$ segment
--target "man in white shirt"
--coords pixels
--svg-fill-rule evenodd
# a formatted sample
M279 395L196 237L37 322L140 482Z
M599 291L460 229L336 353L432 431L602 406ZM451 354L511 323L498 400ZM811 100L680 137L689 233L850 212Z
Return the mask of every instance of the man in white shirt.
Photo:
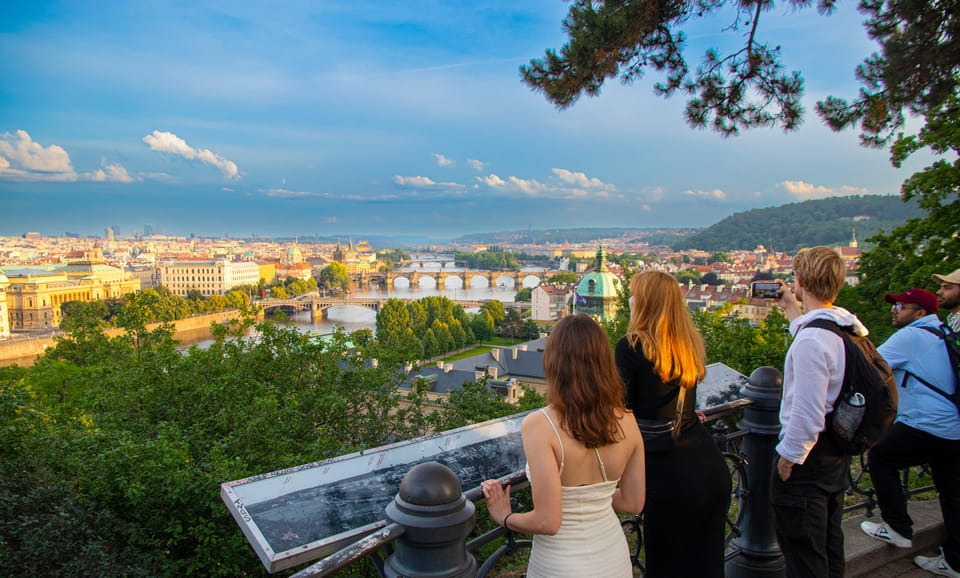
M947 318L947 324L952 328L954 332L960 332L960 267L948 275L934 274L932 277L933 281L940 284L940 288L937 290L936 295L939 302L939 307L949 312Z
M795 287L793 292L786 285L778 302L790 321L789 329L794 338L785 358L777 463L771 486L771 495L777 539L784 554L787 578L841 578L844 572L844 545L841 524L844 491L849 485L848 471L851 458L839 450L830 435L825 434L826 419L840 393L845 371L845 350L843 338L829 329L805 326L817 319L826 319L848 328L858 335L867 335L867 330L853 314L832 304L844 283L846 268L838 253L827 247L813 247L799 252L794 259Z

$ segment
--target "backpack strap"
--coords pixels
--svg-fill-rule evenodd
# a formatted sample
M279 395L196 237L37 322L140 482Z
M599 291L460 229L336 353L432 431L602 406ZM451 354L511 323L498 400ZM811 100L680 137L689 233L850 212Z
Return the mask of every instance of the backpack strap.
M905 388L907 378L911 377L922 384L950 401L960 409L960 395L958 395L958 388L960 388L960 381L957 376L956 369L952 359L950 359L950 353L948 348L948 358L952 369L954 369L955 387L955 394L950 394L939 387L933 384L910 371L904 370L904 379L900 386ZM921 325L913 327L932 333L945 342L945 346L949 348L945 341L953 334L952 330L941 324L939 328Z
M852 335L852 331L839 325L838 323L829 319L819 318L811 321L803 326L801 330L812 327L829 330L840 337L843 343L845 356L845 369L840 391L836 399L833 400L833 405L835 410L837 400L852 388L851 380L851 376L854 370L855 361L855 357L858 353L859 349L850 337ZM833 411L831 411L827 416L832 416Z

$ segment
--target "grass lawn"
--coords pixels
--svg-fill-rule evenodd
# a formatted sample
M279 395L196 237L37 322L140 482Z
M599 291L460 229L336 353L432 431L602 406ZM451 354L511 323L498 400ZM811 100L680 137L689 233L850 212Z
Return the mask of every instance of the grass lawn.
M483 354L490 351L495 348L492 346L477 346L457 354L446 357L441 360L444 362L451 362Z

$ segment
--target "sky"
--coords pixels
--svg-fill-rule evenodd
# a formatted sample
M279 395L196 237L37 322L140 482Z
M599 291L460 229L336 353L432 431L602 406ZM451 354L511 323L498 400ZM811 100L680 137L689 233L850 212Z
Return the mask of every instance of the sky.
M171 235L291 236L398 235L447 240L467 233L573 227L704 227L736 212L837 195L895 193L915 167L892 168L887 151L860 147L855 131L833 133L815 116L815 102L827 96L856 96L855 67L877 47L866 35L852 1L826 17L811 9L796 11L782 1L760 19L759 39L781 46L786 70L801 70L806 82L804 125L790 134L777 127L750 130L729 138L684 124L682 94L667 100L654 95L653 84L662 79L654 72L628 86L609 79L598 98L586 97L562 111L520 81L519 66L566 42L561 24L569 4L560 0L392 1L347 0L253 1L5 0L0 3L0 235L80 233L101 236L108 225L127 236L149 225ZM707 48L727 49L743 41L743 33L727 31L733 14L724 12L715 19L686 24L688 62L695 68Z

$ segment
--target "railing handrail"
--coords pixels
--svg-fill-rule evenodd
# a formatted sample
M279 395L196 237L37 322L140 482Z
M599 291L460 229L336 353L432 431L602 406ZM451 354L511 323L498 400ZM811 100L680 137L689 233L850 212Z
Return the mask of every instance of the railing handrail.
M398 523L389 523L370 534L294 574L291 578L310 578L326 576L372 554L391 543L404 534L404 530ZM734 412L750 405L752 401L748 399L738 399L730 402L703 409L708 421L717 419L726 414ZM501 527L496 527L473 539L467 545L467 549L472 552L503 535L507 534L507 530ZM523 489L529 485L525 470L519 470L498 478L502 485L517 489ZM476 486L462 492L465 498L475 503L484 500L481 486ZM527 543L517 542L522 546ZM738 435L735 431L732 435Z

